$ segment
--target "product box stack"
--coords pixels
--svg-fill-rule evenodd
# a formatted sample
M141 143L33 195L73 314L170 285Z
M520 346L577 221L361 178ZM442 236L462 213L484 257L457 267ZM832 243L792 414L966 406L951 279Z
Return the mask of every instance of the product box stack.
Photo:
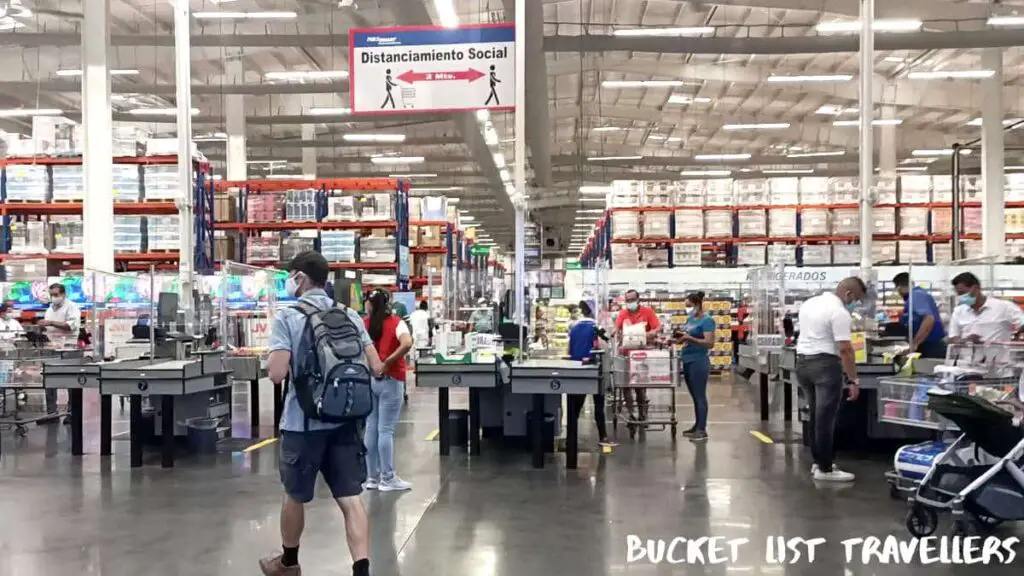
M304 235L303 232L313 232L315 235L315 231L299 231L298 233L289 235L281 240L281 257L282 261L289 261L297 255L303 252L315 250L315 236Z
M628 269L639 268L639 251L635 246L618 244L612 244L610 248L611 256L611 264L613 268Z
M768 234L766 210L740 210L737 215L738 229L738 233L740 237L747 238L755 237L762 238Z
M770 199L769 182L767 179L753 179L749 180L736 180L734 184L734 199L737 206L763 206L768 204Z
M749 244L745 244L737 246L737 264L741 266L753 266L764 265L766 261L766 246L762 244L753 245Z
M214 261L233 260L239 260L240 256L237 252L236 237L226 234L222 231L215 231L214 240Z
M288 190L285 194L285 220L297 222L312 222L317 220L317 199L318 191L313 189L308 189L304 190Z
M952 182L950 177L946 176L935 176L931 177L932 185L932 192L931 201L935 203L952 203ZM961 195L961 201L968 202L968 195L965 193ZM973 196L977 197L977 190Z
M704 236L704 215L701 210L687 209L675 209L675 238L699 238Z
M876 177L875 194L875 202L878 204L894 204L898 202L897 185L897 179L889 177Z
M249 194L246 198L246 204L247 218L249 223L280 222L284 216L285 196L280 194Z
M327 213L324 220L331 221L355 221L359 219L358 203L356 197L352 196L332 196L327 198Z
M412 275L424 277L433 276L435 283L438 283L444 267L445 259L444 255L436 254L430 254L426 255L416 255L412 267ZM440 296L440 286L434 289L439 291Z
M896 234L897 221L896 218L896 208L890 207L874 207L872 211L872 215L874 223L873 230L874 234L892 235Z
M441 247L445 245L445 232L442 226L431 225L429 226L422 226L418 227L416 245L422 247Z
M246 240L246 261L251 262L276 262L281 260L281 243L280 236L276 234L267 234L256 237L251 237Z
M83 241L84 225L81 217L77 216L52 216L50 222L50 227L53 237L53 252L58 253L79 253L83 251Z
M899 216L899 234L904 235L923 235L928 234L928 224L931 213L928 208L905 207L900 209Z
M876 241L872 243L872 259L875 264L890 263L895 263L897 260L897 242L893 241Z
M797 236L797 208L773 208L768 211L768 232L772 237L781 238L789 238Z
M36 165L8 165L6 169L6 197L8 201L21 201L44 202L49 200L49 176L46 166Z
M325 230L321 232L321 252L326 259L331 262L337 262L350 263L356 261L357 247L357 232L348 230Z
M734 206L733 180L724 178L720 179L708 179L705 184L705 206L711 206L730 207Z
M767 264L774 264L797 265L797 246L793 245L779 244L768 245Z
M859 179L854 177L836 177L829 180L829 190L831 202L835 204L857 204L860 200L860 188Z
M860 234L860 216L859 209L854 208L833 209L831 224L832 230L832 234L838 236L855 236Z
M961 229L964 234L981 234L982 226L982 212L981 207L974 206L976 207L966 207L962 209L962 215Z
M829 209L817 208L806 209L801 212L801 237L808 237L826 236L830 234L831 229L830 224L830 213Z
M806 245L802 247L802 260L804 265L830 265L832 262L832 246L828 245Z
M419 198L417 203L419 211L419 217L414 217L410 214L410 218L414 220L418 219L428 221L448 221L449 204L448 198L443 196L438 197L427 197ZM412 212L412 200L410 200L410 213Z
M948 235L952 233L952 209L948 207L938 207L931 210L931 233L939 235ZM908 210L923 210L925 209L914 208L912 209L903 209L904 213ZM913 227L919 229L920 225Z
M1004 175L1005 183L1005 196L1007 201L1024 201L1024 173L1017 172L1015 173L1008 173Z
M640 251L640 260L643 268L665 268L669 267L669 248L642 248Z
M647 207L669 207L673 206L675 191L674 183L669 181L648 181L644 183L644 193L641 205Z
M84 172L82 166L70 165L56 165L52 167L52 197L54 201L81 201L84 197Z
M612 237L616 239L631 239L640 238L640 225L639 223L640 213L632 211L616 211L611 214Z
M1006 252L1008 259L1024 258L1024 241L1018 239L1013 240L1008 240L1006 247Z
M808 177L806 178L801 178L799 182L800 203L804 205L827 205L832 203L831 197L829 191L829 179L824 177Z
M901 240L898 244L899 263L904 264L920 264L927 263L927 242L922 240Z
M856 264L860 262L860 246L857 244L837 245L832 246L833 254L833 264L837 265L852 264ZM873 242L873 245L878 244Z
M1017 234L1024 233L1024 209L1018 208L1005 209L1005 215L1004 219L1005 223L1005 232L1008 234Z
M983 257L983 245L981 240L965 240L962 244L962 256L964 259L979 258Z
M983 189L982 186L983 183L981 175L971 175L967 176L961 176L960 181L960 186L961 202L981 202ZM950 178L940 177L936 178L942 178L948 182ZM950 194L950 203L952 200L952 194Z
M367 236L360 239L359 246L359 261L366 263L394 263L396 260L396 237Z
M701 263L702 245L697 243L677 243L673 245L673 262L674 266L699 266Z
M932 246L932 255L933 263L938 264L949 264L952 260L952 244L947 242L948 243L934 244Z
M729 238L733 237L733 214L731 210L707 210L704 214L705 221L704 228L706 238Z
M146 200L176 200L181 194L177 165L150 165L143 167L143 185Z
M170 215L168 216L155 216L148 217L146 221L147 241L147 250L154 251L174 251L180 249L180 219L178 215Z
M28 222L18 222L10 224L11 247L10 252L14 254L44 254L49 253L49 246L47 230L47 226L45 222L37 221L30 221Z
M678 207L702 207L705 203L705 182L702 180L684 180L676 183L674 205Z
M769 203L773 206L796 206L800 204L800 179L793 177L787 177L785 178L774 178L769 181Z
M375 193L363 196L361 200L360 213L360 220L379 221L388 221L394 219L393 195L385 193Z
M115 164L112 168L112 179L114 200L120 202L137 202L140 198L141 190L140 192L141 182L139 166L127 164Z
M219 194L214 197L214 216L216 222L238 222L237 197L229 194Z
M644 183L640 181L616 181L612 192L609 199L609 207L615 208L620 207L636 207L641 205Z
M901 183L900 202L906 204L926 204L931 202L932 182L931 176L911 175L901 177Z
M645 212L643 215L643 238L667 238L671 237L671 218L672 214L669 212Z
M144 234L145 220L140 216L115 216L113 227L113 244L115 252L142 252L144 248Z

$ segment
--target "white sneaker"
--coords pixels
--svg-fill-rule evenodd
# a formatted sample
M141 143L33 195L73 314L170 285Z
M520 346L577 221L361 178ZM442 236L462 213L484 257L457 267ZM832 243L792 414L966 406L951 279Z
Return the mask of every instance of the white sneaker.
M842 471L837 468L833 467L832 471L828 472L824 472L819 469L815 471L813 476L814 480L827 482L846 483L853 482L855 479L855 475L851 473Z
M364 489L369 490L374 490L378 489L380 483L377 478L368 479L364 485Z
M411 485L409 482L402 480L397 474L388 479L382 479L379 483L379 489L381 492L400 491L411 490Z

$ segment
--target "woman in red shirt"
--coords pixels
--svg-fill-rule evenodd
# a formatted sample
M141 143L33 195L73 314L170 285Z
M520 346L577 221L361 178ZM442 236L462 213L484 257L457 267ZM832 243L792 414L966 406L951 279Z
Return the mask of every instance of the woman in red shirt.
M378 489L382 491L408 490L412 486L394 473L394 431L398 422L403 401L406 376L406 355L412 347L412 338L407 325L401 318L391 312L390 293L384 290L374 290L366 300L367 316L365 325L379 355L383 360L382 376L373 380L372 387L374 396L373 409L367 420L364 440L367 452L367 489Z

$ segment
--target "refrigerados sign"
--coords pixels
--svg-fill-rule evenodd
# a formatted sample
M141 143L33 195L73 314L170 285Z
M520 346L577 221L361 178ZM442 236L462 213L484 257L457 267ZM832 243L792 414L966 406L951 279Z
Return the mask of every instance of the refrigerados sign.
M831 268L805 269L796 268L792 269L787 269L775 275L777 281L783 281L785 285L789 286L798 285L805 285L816 288L821 287L827 288L847 277L856 274L856 270L848 268Z
M785 276L784 281L789 282L795 281L802 282L825 282L828 278L829 274L825 271L793 271L781 272L775 276L778 279L783 279L783 275Z

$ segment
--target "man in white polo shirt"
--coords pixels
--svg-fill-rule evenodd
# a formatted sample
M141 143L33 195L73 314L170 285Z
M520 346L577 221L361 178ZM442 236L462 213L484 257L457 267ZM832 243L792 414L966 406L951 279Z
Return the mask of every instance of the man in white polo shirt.
M952 283L957 295L957 305L950 318L949 339L951 343L997 343L1010 341L1013 335L1024 327L1024 311L1015 303L986 296L982 291L979 279L968 271L955 276Z
M53 341L66 341L72 345L76 343L81 322L81 312L77 305L67 299L65 287L59 283L55 283L49 286L50 304L45 313L43 320L39 321L36 325L47 328L47 336ZM53 414L57 412L57 389L46 389L45 394L45 399L47 414Z
M855 401L859 394L854 352L851 343L851 312L859 307L867 289L863 281L855 276L841 281L835 290L810 298L801 305L799 312L800 333L797 343L797 379L809 403L810 415L811 450L814 461L812 473L815 480L839 482L850 482L855 479L853 474L839 470L834 464L834 434L844 389L844 372L849 384L849 398Z

